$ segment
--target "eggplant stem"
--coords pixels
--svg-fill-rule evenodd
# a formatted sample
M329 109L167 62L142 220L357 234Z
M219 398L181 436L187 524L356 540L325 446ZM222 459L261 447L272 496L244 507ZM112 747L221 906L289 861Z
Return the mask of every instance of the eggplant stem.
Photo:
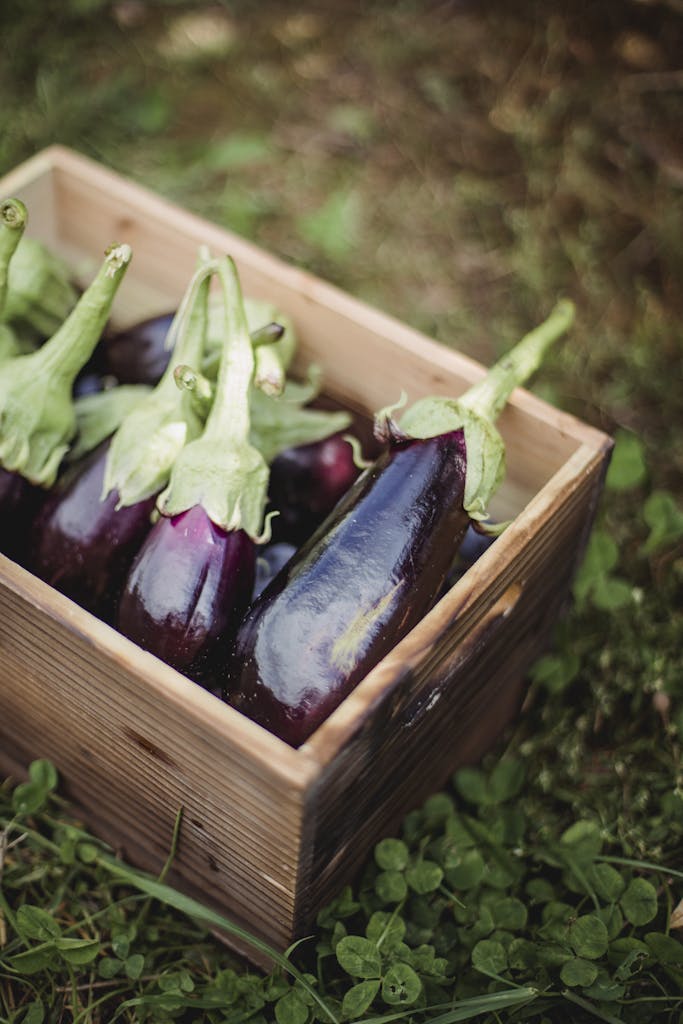
M257 348L263 345L269 345L273 344L281 339L285 332L285 328L279 323L272 321L255 330L251 334L252 347Z
M110 306L119 283L132 257L132 249L126 243L111 245L105 252L105 257L95 278L56 333L39 349L43 368L65 380L73 379L90 356L100 338L110 311Z
M539 367L547 350L572 324L575 313L574 303L567 299L561 299L545 321L526 335L513 349L494 364L483 379L468 390L458 401L458 405L494 422L502 410L514 389L524 383Z
M0 317L5 306L10 261L24 232L28 217L25 205L19 199L8 199L0 205Z
M2 223L11 229L23 231L26 225L28 217L27 211L25 205L19 199L11 198L4 201L0 206L0 216Z
M255 368L254 354L241 296L241 288L234 261L228 257L218 263L217 273L225 296L226 342L220 364L214 400L204 431L204 438L214 440L222 445L227 445L232 442L248 442L250 427L249 405L245 398L248 394Z

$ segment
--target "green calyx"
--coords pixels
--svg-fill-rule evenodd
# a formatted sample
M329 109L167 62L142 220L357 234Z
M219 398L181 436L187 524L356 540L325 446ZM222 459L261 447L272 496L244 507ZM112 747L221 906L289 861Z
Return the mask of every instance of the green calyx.
M102 333L114 298L132 255L128 245L114 245L108 249L98 274L54 335L37 351L9 359L0 365L0 464L7 470L19 473L36 485L50 487L77 428L72 392L75 378L90 357Z
M489 500L502 481L505 471L505 449L502 437L491 420L462 406L458 400L437 397L418 400L401 419L400 428L402 433L415 438L433 437L460 429L464 430L466 450L466 473L463 506L472 519L486 520Z
M168 483L172 467L184 445L200 435L203 427L203 417L188 393L179 390L174 380L174 368L179 363L198 364L205 345L208 320L208 300L210 279L215 270L215 263L200 257L200 264L190 281L169 331L173 356L162 378L153 390L125 416L112 438L106 461L103 490L103 498L113 490L118 493L118 507L131 505L159 493Z
M217 262L216 271L223 311L221 332L223 344L215 393L202 436L184 447L177 457L168 486L158 499L159 512L168 516L176 515L200 504L214 523L226 531L243 530L257 541L265 540L268 532L263 526L269 476L266 460L250 441L249 397L255 370L255 359L237 271L232 259L227 256Z
M305 404L311 399L310 387L288 380L280 396L270 397L259 389L253 388L250 399L251 413L251 441L260 450L267 462L271 463L276 456L288 448L317 442L348 428L353 420L348 412L306 408Z
M307 408L307 404L319 394L320 376L317 367L311 367L309 382L286 380L282 393L271 397L253 384L250 390L250 430L249 439L252 445L260 451L267 463L271 463L278 454L288 448L320 441L347 428L352 422L352 416L343 410L331 411ZM175 367L174 376L178 387L189 392L198 411L205 419L208 415L214 398L215 386L210 380L187 365L181 364Z
M149 386L141 384L131 384L112 387L99 392L84 395L76 399L74 403L77 423L77 436L67 455L68 461L75 462L94 449L103 441L112 435L131 411L139 406L142 401L152 390Z
M570 326L574 317L574 305L567 300L561 300L544 322L528 334L493 366L483 378L458 399L431 397L418 400L401 417L398 433L415 438L426 438L460 429L464 429L467 466L463 507L473 520L485 520L490 499L502 481L505 471L505 449L503 439L494 424L513 390L524 383L539 367L547 350Z

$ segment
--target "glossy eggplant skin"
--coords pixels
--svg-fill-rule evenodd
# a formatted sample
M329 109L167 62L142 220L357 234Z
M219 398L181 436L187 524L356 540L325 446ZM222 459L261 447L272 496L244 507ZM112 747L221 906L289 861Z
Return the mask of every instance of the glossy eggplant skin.
M213 523L199 504L174 517L160 517L142 546L132 566L120 600L116 622L118 630L143 648L202 685L215 674L214 659L233 636L252 595L256 554L254 541L242 530L227 532Z
M110 623L130 564L151 527L151 516L155 502L155 497L116 510L118 495L114 490L101 500L108 443L106 441L63 477L45 499L33 523L32 535L34 539L28 558L28 566L35 574L98 617Z
M0 467L0 552L17 561L23 563L30 534L31 520L38 504L42 499L42 493L39 488L35 488L21 475Z
M467 528L468 518L462 507L465 481L465 440L461 429L431 439L396 442L360 477L324 523L253 604L244 619L226 663L222 697L292 746L299 746L382 657L418 622L438 598L456 549Z
M254 600L261 593L274 577L295 554L297 549L294 545L282 541L268 544L259 550L256 562L256 568L253 595Z
M279 512L272 522L273 538L298 546L305 542L331 511L358 476L359 471L354 462L352 445L338 433L319 441L289 448L279 454L271 464L269 484L269 499L272 508Z
M101 343L100 359L104 373L111 374L122 384L145 384L153 386L159 381L171 358L171 351L165 347L165 340L174 317L174 313L170 312L150 318L116 334L106 337Z

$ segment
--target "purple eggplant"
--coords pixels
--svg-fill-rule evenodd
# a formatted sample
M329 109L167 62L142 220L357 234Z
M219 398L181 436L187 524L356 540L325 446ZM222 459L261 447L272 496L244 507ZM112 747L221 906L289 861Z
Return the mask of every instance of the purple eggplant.
M275 457L270 467L269 500L279 514L273 521L273 534L275 538L299 546L308 538L331 511L360 473L354 461L352 446L340 432L319 441L288 448Z
M121 383L155 385L163 375L171 356L171 351L166 346L166 339L175 314L171 312L162 314L142 321L127 329L106 337L101 346L100 357L104 372L112 375Z
M564 301L541 327L531 333L458 401L438 398L420 400L405 414L399 427L392 422L389 411L379 415L390 443L388 449L360 477L322 525L251 606L225 659L223 698L294 747L301 745L354 687L434 604L471 518L485 519L488 500L502 478L504 446L493 424L512 389L536 369L547 346L567 328L573 316L573 307Z
M395 644L396 638L412 628L437 596L450 565L452 552L467 528L468 518L462 507L465 473L465 438L462 430L431 439L393 443L357 481L322 527L273 580L247 614L231 657L234 672L239 675L240 686L230 697L231 703L295 747L299 745L368 671L368 662L380 660ZM378 538L370 551L367 538Z
M173 399L177 393L171 378L152 391L145 385L125 385L81 398L75 403L80 434L72 451L93 449L63 474L38 515L34 531L36 539L30 566L36 574L97 616L112 622L130 567L151 528L157 496L169 477L159 472L159 454L154 444L158 416L138 417L142 404L158 412L159 398L170 391ZM174 332L180 349L193 355L200 352L205 321L194 317L193 301L200 292L206 302L208 280L200 268L190 282ZM130 475L109 478L114 448L123 462L129 454L134 472Z
M32 530L33 542L29 558L29 568L38 576L83 607L106 621L111 621L130 565L150 529L155 497L117 509L118 494L113 490L102 500L102 493L108 446L106 442L66 473L48 495L38 513Z
M0 468L0 552L18 562L24 564L31 534L31 522L44 492L38 488L33 487L26 479L19 474Z
M262 546L258 553L253 591L253 598L257 597L297 551L296 547L288 542L275 542Z
M117 616L117 628L132 640L205 686L216 677L216 659L234 633L251 599L254 581L257 542L261 536L269 475L264 458L249 442L249 395L255 362L235 266L228 257L211 264L221 286L224 303L224 346L214 398L202 435L184 446L175 459L168 486L157 501L161 519L155 524L138 555L125 584ZM200 293L205 320L208 280Z
M117 614L117 628L141 647L152 652L168 664L200 683L216 673L210 657L227 633L232 634L251 599L255 568L255 543L244 530L227 531L214 524L200 504L176 516L160 518L141 547L128 576Z
M110 387L114 386L115 382L113 378L109 377L105 377L96 371L88 367L83 370L76 378L74 382L72 394L74 399L89 395L100 393Z
M6 550L4 542L8 529L12 527L13 521L18 515L25 499L27 490L30 485L21 475L0 468L0 519L2 539L2 550Z

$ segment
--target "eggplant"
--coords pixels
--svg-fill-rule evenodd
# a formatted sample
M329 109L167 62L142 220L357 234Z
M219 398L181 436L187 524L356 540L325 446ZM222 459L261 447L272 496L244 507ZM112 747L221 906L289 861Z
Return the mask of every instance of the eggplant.
M467 528L468 518L462 507L465 472L464 431L455 431L435 439L398 442L385 451L346 494L319 531L279 573L252 606L240 628L227 670L238 685L223 688L229 702L293 746L298 746L368 671L369 666L382 658L394 646L396 639L414 626L439 593L450 564L453 551Z
M458 564L465 569L474 564L491 545L495 539L495 535L479 531L470 523L462 542L458 550L457 559Z
M137 384L156 385L161 378L170 360L171 352L166 346L166 339L174 318L175 312L168 312L142 321L127 329L106 337L103 341L100 354L104 372L112 375L122 384Z
M72 392L74 399L77 399L89 395L101 393L111 387L115 386L115 380L111 377L105 377L95 370L88 368L84 368L75 379Z
M116 622L118 630L143 648L199 683L216 674L211 661L212 653L228 632L232 633L251 600L255 571L255 542L244 530L225 530L215 524L201 505L196 505L176 516L160 518L137 554L127 578L118 609Z
M112 490L102 499L105 468L109 444L105 442L64 475L44 500L34 521L28 567L33 573L101 619L111 623L130 566L151 526L151 517L155 504L155 495L130 506L119 507L118 494Z
M279 514L273 521L273 536L279 540L298 546L306 540L331 511L359 474L359 470L354 460L353 446L342 433L338 432L319 441L287 448L275 457L270 468L269 501Z
M21 475L0 468L0 552L20 563L24 563L29 543L31 521L43 492L35 488Z
M178 452L167 487L156 502L160 515L137 556L125 584L116 619L117 629L136 643L201 684L210 687L216 675L215 659L236 629L250 601L254 582L257 543L266 537L262 530L269 473L263 456L250 444L249 394L256 364L234 263L227 256L211 265L220 282L225 311L224 346L214 398L201 436L187 444ZM201 294L206 300L208 287Z
M465 535L470 518L485 522L489 498L503 477L504 444L493 423L511 391L537 368L547 347L571 324L574 306L563 301L546 321L494 366L487 376L457 401L440 398L424 399L414 404L396 425L388 409L378 415L378 430L386 436L389 448L362 474L318 530L253 603L226 653L222 681L223 699L294 747L301 745L364 676L411 630L438 598L458 545Z
M253 599L261 593L274 577L294 555L297 549L293 544L275 541L263 546L258 553L253 591Z
M491 545L495 539L495 535L478 531L470 521L461 543L458 548L456 556L447 574L442 591L444 594L453 587ZM487 522L487 526L493 525Z

